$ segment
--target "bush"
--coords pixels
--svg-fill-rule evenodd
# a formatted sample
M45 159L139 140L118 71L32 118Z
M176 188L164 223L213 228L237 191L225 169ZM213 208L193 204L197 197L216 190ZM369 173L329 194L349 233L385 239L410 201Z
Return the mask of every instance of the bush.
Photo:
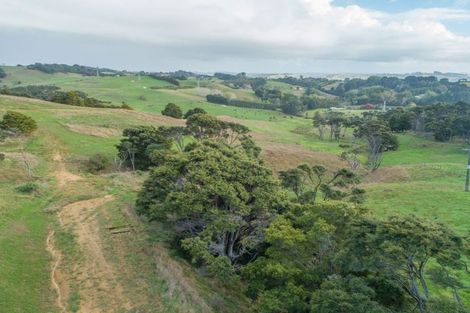
M35 121L30 117L25 115L18 112L11 111L7 111L3 118L0 122L0 129L20 132L22 134L27 135L31 133L37 129L37 125Z
M20 185L15 188L15 192L16 191L20 193L34 193L38 191L39 187L37 183L33 182L27 182L25 183Z
M86 168L88 172L93 173L98 173L109 168L109 167L111 163L110 160L104 155L99 153L90 157L86 162Z
M198 114L207 114L207 113L204 109L197 107L192 109L191 109L187 111L184 115L185 120L186 119L190 117L191 115Z
M206 97L207 102L219 104L223 104L227 105L228 103L228 99L221 95L213 94L215 95L208 94Z
M163 111L161 111L162 115L169 116L175 118L180 119L184 116L180 107L173 103L168 103Z
M4 70L2 70L4 69L0 67L0 78L2 78L6 77L6 74Z

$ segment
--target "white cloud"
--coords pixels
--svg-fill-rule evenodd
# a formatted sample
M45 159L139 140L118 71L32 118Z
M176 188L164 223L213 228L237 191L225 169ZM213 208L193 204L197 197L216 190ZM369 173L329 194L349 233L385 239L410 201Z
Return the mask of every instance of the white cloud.
M422 9L394 14L366 9L355 5L337 7L332 0L138 0L0 0L0 28L31 29L73 34L99 36L127 42L139 42L165 48L177 55L186 56L190 50L193 54L215 59L234 57L253 60L267 58L282 60L287 58L371 62L407 62L414 60L421 62L470 62L470 37L454 34L444 25L447 20L470 21L470 11L459 9Z

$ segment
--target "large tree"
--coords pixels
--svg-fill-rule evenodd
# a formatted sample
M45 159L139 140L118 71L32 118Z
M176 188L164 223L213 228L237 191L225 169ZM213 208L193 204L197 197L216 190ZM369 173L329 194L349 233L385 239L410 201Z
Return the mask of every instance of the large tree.
M172 143L166 131L159 130L151 126L138 126L140 127L128 128L123 131L123 135L124 137L117 146L118 151L118 155L124 164L126 164L134 170L138 169L141 170L146 170L153 164L149 154L154 150L167 150L171 148Z
M365 139L367 144L367 164L370 169L375 170L381 165L383 158L383 153L390 150L396 150L398 147L398 140L392 133L390 127L384 122L374 118L369 119L365 119L363 123L359 127L355 129L354 134L356 137Z
M263 240L263 229L267 226L271 216L281 209L284 198L284 194L268 169L261 165L259 160L246 154L244 150L235 148L219 141L204 141L194 143L186 147L183 153L170 156L161 166L154 168L139 195L137 202L138 212L152 218L157 218L173 225L181 240L182 247L190 253L195 260L203 260L213 272L221 273L248 260L256 255Z

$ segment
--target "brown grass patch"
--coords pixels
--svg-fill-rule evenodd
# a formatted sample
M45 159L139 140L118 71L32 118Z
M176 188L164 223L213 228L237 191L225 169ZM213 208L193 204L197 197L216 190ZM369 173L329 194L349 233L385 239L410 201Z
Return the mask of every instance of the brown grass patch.
M379 183L391 183L402 182L406 181L410 179L410 175L407 169L403 167L399 166L394 166L392 167L383 167L371 172L364 176L363 181L364 184Z
M329 170L333 170L344 167L348 167L346 163L340 160L338 156L330 153L310 151L299 145L289 144L270 144L262 147L261 158L265 161L266 165L275 171L279 171L298 166L299 164L306 163L313 165L323 165Z
M93 136L97 137L101 137L105 138L110 137L116 137L121 135L121 131L117 129L105 127L88 125L84 124L66 124L67 128L74 132Z

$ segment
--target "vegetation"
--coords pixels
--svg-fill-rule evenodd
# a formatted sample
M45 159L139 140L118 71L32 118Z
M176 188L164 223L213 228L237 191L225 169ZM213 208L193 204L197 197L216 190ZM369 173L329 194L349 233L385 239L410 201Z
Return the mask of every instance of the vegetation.
M6 74L4 70L2 70L4 69L0 67L0 79L6 77Z
M18 133L20 135L28 135L37 129L37 125L35 121L30 117L21 113L13 111L7 111L0 122L0 130L14 134L14 133Z
M30 193L37 192L39 188L38 184L34 182L27 182L25 183L20 185L16 187L15 188L16 191L20 193Z
M168 103L162 112L161 111L162 115L169 116L175 118L180 119L184 116L183 115L181 108L177 105L173 103Z
M9 87L49 83L67 90L79 89L94 97L118 104L128 102L138 111L110 110L92 110L21 98L0 96L0 108L4 111L15 110L33 118L38 123L40 135L27 137L19 143L17 138L0 143L4 159L0 164L0 246L0 288L5 291L0 297L4 309L10 312L55 312L56 293L50 287L50 270L55 260L45 248L50 229L56 231L52 241L62 255L59 267L72 283L69 298L62 301L72 310L83 310L86 301L94 298L103 305L127 302L133 311L198 312L409 312L464 312L469 305L468 278L463 261L468 258L465 248L468 229L467 194L462 192L465 137L456 131L449 141L441 142L423 137L422 132L431 132L422 119L408 113L428 107L406 108L362 115L360 110L308 110L308 117L286 116L280 111L233 107L207 103L193 76L179 82L189 88L173 89L165 82L143 77L79 77L75 75L51 75L21 67L4 67L8 75L3 81ZM366 163L368 140L351 136L367 120L380 122L398 139L400 149L384 151L380 168L373 172L353 166ZM75 275L72 268L84 268L89 258L96 264L105 259L114 279L99 278L103 285L86 294L87 270ZM218 90L228 99L257 99L251 83L241 87L208 79L200 81L201 86ZM315 87L298 90L285 83L268 79L263 88L279 88L282 94L293 92L308 109L302 98L343 100L324 95L319 88L336 88L322 83ZM110 160L114 157L116 143L122 158L114 158L115 171L107 170L107 175L89 175L80 172L82 164L98 153ZM33 173L42 193L33 196L13 191L15 187L32 181L23 168L23 148L26 156L37 162ZM317 175L311 172L324 167L323 183L327 183L346 166L350 166L350 184L337 184L342 178L337 178L327 189L319 187L314 202L308 197L318 184ZM157 115L170 102L177 103L185 113L196 106L204 110L188 114L187 124ZM99 202L102 197L110 202L85 212L85 220L66 218L79 201ZM271 173L289 172L294 169L300 170L301 196L297 197L293 188ZM94 259L74 230L85 226L103 256ZM248 228L233 245L232 260L219 237L236 230ZM150 195L154 196L145 206L137 205L138 211L153 220L147 225L133 217L133 203ZM265 190L278 205L267 207L252 197L252 182L258 191ZM142 125L154 129L119 138L117 134L103 135L94 131L140 129ZM65 167L71 179L60 192L58 171ZM147 173L124 171L136 168L137 153L146 163ZM320 128L311 124L314 116L327 120L323 125L323 140L319 139ZM59 211L67 227L62 227L51 212ZM218 199L231 200L225 204L211 200L216 191ZM184 205L175 209L170 194ZM166 185L154 177L164 177L173 184ZM183 231L185 225L196 225L191 232ZM442 116L451 116L452 103ZM62 161L54 161L58 150L62 155ZM344 194L339 201L328 195ZM168 192L158 194L159 188L168 188ZM113 234L115 226L123 233ZM69 125L81 125L83 131ZM227 224L224 216L233 216ZM62 210L70 203L72 210ZM148 101L138 100L142 94Z
M180 84L179 80L173 77L159 74L149 74L148 76L157 80L159 80L164 81L176 86L180 86Z
M100 76L98 75L107 76L121 75L125 74L125 72L113 70L112 69L102 68L101 69L88 66L84 66L75 64L71 66L64 64L56 64L37 63L26 66L28 69L37 70L46 73L50 74L59 73L69 73L80 74L86 76Z
M85 93L77 90L65 91L60 91L60 88L55 86L41 86L29 85L31 86L8 88L5 87L0 90L0 94L26 97L39 99L59 103L70 105L100 108L118 108L131 109L128 105L124 103L120 106L112 105L107 102L90 97Z

